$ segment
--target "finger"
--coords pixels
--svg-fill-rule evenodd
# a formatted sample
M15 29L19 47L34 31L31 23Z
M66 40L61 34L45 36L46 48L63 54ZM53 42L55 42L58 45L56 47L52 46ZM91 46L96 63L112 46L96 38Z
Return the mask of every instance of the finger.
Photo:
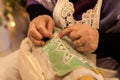
M36 25L37 30L42 34L40 35L42 35L47 38L51 38L51 34L46 28L47 24L46 26L46 22L40 22L39 25Z
M58 35L60 38L64 37L64 36L69 34L73 29L72 27L69 27L61 31Z
M81 46L84 46L86 42L84 39L84 37L83 39L82 37L78 39L73 41L73 46L77 47Z
M41 46L45 44L42 40L37 40L31 36L29 37L32 42L35 46Z
M30 31L29 29L29 36L33 36L35 39L40 40L43 38L41 34L39 33L35 27L32 27Z
M71 40L75 40L80 38L81 36L81 34L75 30L76 31L72 31L69 35L69 37Z
M54 26L55 25L53 20L52 19L48 21L48 23L47 28L51 35L52 35Z
M98 47L94 44L89 45L85 44L85 45L77 47L76 49L81 52L85 52L90 53L94 52L97 48Z
M41 34L39 32L35 31L32 33L31 32L31 36L32 36L37 40L42 40L43 38Z
M80 46L76 48L78 50L76 51L83 52L84 52L84 47L82 46Z

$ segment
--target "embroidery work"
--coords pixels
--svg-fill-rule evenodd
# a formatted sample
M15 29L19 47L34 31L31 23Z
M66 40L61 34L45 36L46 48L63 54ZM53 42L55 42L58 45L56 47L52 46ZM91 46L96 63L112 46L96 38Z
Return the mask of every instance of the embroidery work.
M53 69L56 73L57 75L62 76L66 74L79 67L90 68L90 69L92 68L96 68L96 66L94 64L86 55L82 54L79 53L70 46L70 44L66 43L68 41L64 42L66 41L60 39L57 35L57 33L55 33L54 35L54 39L53 37L50 41L47 42L45 46L43 46L43 48L49 59ZM67 36L66 39L67 41Z
M43 47L43 48L45 52L48 56L48 57L53 69L57 75L62 76L70 72L79 67L90 68L95 68L96 70L96 66L94 64L85 54L77 52L69 43L71 43L71 41L67 39L69 38L61 39L57 36L58 35L56 34L60 31L54 30L56 33L55 33L53 38L51 40L47 41L46 45L44 46ZM63 29L70 25L72 25L76 23L79 23L86 24L90 25L95 28L98 28L99 24L99 15L100 7L102 0L98 0L98 1L95 7L94 8L89 10L85 13L83 13L82 18L83 19L79 21L75 21L73 17L74 10L73 5L69 0L58 0L54 9L53 14L54 19L57 26L56 28L59 29L57 28L61 28Z

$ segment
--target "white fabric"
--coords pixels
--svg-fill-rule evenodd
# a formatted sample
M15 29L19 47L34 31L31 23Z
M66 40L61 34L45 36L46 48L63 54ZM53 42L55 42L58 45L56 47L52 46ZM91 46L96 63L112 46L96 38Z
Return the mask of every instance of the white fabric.
M71 77L72 79L72 80L77 78L78 77L86 75L90 75L94 77L98 80L103 80L101 75L97 74L93 71L88 69L83 68L79 68L75 70L68 75L66 76L62 79L58 78L53 71L51 67L47 57L41 47L37 47L33 46L29 39L27 38L24 40L23 41L21 45L20 52L19 56L20 56L19 68L21 75L23 79L21 80L59 80L57 79L62 80L70 80ZM104 80L120 80L116 77L115 77L117 73L116 71L109 70L100 68L98 69L102 71L105 78ZM13 55L13 58L15 58L15 55ZM29 69L29 73L28 71Z
M42 48L40 47L36 47L33 45L32 44L28 38L27 38L24 40L23 41L20 48L20 53L22 53L18 56L20 56L19 67L19 68L21 75L22 79L25 80L55 80L59 78L60 77L57 77L56 73L53 72L55 71L53 71L51 66L50 65L49 61ZM73 80L74 78L75 80L80 77L86 75L90 75L97 79L98 80L104 80L101 74L97 74L93 71L89 69L81 68L77 68L79 69L73 70L74 71L69 74L70 75L64 76L66 77L62 79L62 76L60 80L69 80L68 77L73 76ZM29 73L28 71L29 69ZM77 72L77 76L76 74Z
M83 76L88 75L92 76L93 77L97 80L104 80L102 76L103 75L99 75L92 71L93 70L83 68L79 68L77 69L72 72L62 80L76 80Z
M5 57L0 57L0 80L21 80L21 78L19 74L18 67L18 55L19 51L14 51L16 52L12 53L9 55Z
M18 58L19 50L16 51L5 57L0 57L0 80L22 80L19 73L18 68ZM102 70L105 76L105 80L120 80L116 77L115 77L117 73L118 72L110 70L104 69L99 68L101 69L99 70ZM29 70L27 69L28 74L29 72ZM25 79L28 80L30 79Z
M34 47L28 38L27 38L24 40L23 41L20 47L20 52L19 59L20 57L19 66L19 70L21 74L22 79L25 80L45 80L44 76L43 75L41 67L39 63L38 58L36 58L39 54L39 52L35 53L34 52L32 47Z

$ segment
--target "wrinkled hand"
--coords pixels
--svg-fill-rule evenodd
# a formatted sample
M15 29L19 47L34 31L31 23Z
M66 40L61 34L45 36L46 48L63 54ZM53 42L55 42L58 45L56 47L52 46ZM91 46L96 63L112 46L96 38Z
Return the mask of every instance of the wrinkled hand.
M78 51L83 52L90 52L90 53L95 51L97 49L99 37L98 31L90 26L85 24L76 24L72 26L70 26L59 33L58 36L61 38L66 35L72 40L72 43L73 45Z
M44 45L45 44L45 40L44 42L43 38L52 38L53 34L52 35L54 25L54 21L53 20L50 16L46 15L42 15L40 16L39 16L35 18L31 21L29 26L28 35L27 35L30 40L31 40L33 44L37 46L40 45Z

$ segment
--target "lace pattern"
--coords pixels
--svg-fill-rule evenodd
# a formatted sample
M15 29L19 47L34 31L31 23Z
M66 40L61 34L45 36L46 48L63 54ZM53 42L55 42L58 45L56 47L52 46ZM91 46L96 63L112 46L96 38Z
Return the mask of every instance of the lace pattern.
M95 65L85 54L77 52L72 46L70 43L72 42L67 38L63 39L60 39L56 34L60 31L58 30L54 30L54 36L51 40L47 42L45 46L43 48L46 54L48 55L49 59L50 62L54 71L60 76L62 76L70 72L79 67L90 68L90 69L92 68L96 69L96 66ZM100 9L99 5L102 0L98 0L98 2L94 8L89 10L85 13L83 13L82 18L82 20L78 21L74 20L73 15L74 11L73 4L67 0L58 0L58 2L57 2L53 12L53 17L55 21L57 27L61 28L63 29L69 26L70 25L74 25L75 23L88 24L95 28L97 28L99 25L99 13ZM55 28L57 29L59 28Z
M75 20L74 20L73 16L74 10L73 5L70 1L69 3L69 0L58 0L54 9L53 16L56 22L56 25L63 29L69 26L70 25L72 25L76 23L87 24L93 27L94 28L99 29L99 25L100 13L102 2L102 0L98 0L98 1L94 8L92 9L87 10L86 12L82 14L82 20L77 21Z
M67 37L62 40L57 36L57 31L54 35L54 36L51 40L47 42L45 46L43 46L43 48L45 52L49 58L49 60L51 64L53 69L57 75L62 76L70 72L79 67L90 68L90 69L92 68L96 69L96 66L95 65L85 54L77 52L77 51L73 49L69 43L67 43L69 40Z

